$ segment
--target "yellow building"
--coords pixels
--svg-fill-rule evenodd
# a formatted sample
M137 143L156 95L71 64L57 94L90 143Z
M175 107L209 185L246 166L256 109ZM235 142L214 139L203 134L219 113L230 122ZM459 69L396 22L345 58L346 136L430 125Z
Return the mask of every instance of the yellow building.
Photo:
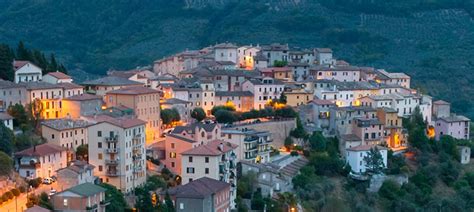
M160 132L160 91L149 88L143 87L129 87L107 92L105 96L105 101L107 108L111 107L124 106L132 109L137 117L139 119L147 122L146 127L146 139L148 144L159 138Z
M313 93L307 91L300 89L302 90L299 90L285 91L284 94L286 96L287 100L287 105L294 107L306 104L310 101L312 101L314 97Z

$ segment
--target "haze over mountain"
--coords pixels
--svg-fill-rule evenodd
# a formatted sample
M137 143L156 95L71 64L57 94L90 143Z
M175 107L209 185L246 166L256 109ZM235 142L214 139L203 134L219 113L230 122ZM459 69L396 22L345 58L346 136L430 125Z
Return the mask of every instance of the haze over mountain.
M14 46L22 39L27 46L55 53L73 73L83 73L102 74L110 68L125 69L151 64L153 60L187 49L197 49L220 42L228 41L240 44L251 44L280 42L303 48L320 47L333 47L335 56L356 65L373 66L391 71L404 71L412 76L414 84L435 97L451 101L456 112L467 114L474 119L474 87L472 83L474 79L474 46L473 1L451 0L256 0L118 0L111 1L101 0L94 1L86 0L41 0L19 1L0 0L0 42Z

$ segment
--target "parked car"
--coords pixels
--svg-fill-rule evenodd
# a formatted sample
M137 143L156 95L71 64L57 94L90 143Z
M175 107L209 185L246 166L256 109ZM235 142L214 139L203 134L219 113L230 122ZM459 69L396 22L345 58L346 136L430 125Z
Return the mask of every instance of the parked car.
M51 184L54 182L52 178L44 178L42 182L44 184L50 185Z

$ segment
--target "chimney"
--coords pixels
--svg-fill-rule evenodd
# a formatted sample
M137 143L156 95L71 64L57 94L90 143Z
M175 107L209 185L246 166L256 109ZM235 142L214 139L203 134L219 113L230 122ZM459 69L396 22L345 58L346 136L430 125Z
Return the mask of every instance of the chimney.
M36 143L33 147L33 152L36 152Z

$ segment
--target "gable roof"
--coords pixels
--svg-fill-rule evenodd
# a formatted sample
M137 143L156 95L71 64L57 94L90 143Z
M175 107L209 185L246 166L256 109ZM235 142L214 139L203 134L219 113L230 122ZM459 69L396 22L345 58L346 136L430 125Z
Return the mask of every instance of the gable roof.
M73 161L70 166L63 168L57 170L58 173L63 171L65 170L69 170L74 172L78 174L86 172L88 170L92 170L96 167L84 161L79 161L79 160L77 161Z
M111 86L132 85L143 85L143 83L138 82L130 80L125 78L113 76L108 76L106 77L105 77L93 80L86 81L81 84L86 85L92 85Z
M171 196L175 196L177 198L184 198L203 199L219 192L230 187L230 184L220 181L212 179L207 177L203 177L183 185L172 188L167 191Z
M106 191L106 189L94 184L90 183L83 183L63 191L55 195L59 195L62 193L68 191L79 195L83 197L88 197Z
M29 61L15 60L13 63L13 67L15 72L17 71L27 64L30 64L40 69L42 69L33 63Z
M218 156L231 151L237 148L237 145L233 144L229 142L226 142L222 140L216 140L209 142L206 144L193 148L182 153L180 154L185 155L189 155L208 156Z
M43 144L37 145L19 152L15 153L15 156L43 156L52 154L68 150L66 148L49 143L45 143Z
M14 118L7 113L5 112L0 112L0 120L10 120Z
M145 87L129 87L125 88L122 88L120 89L107 92L106 94L111 94L128 95L139 95L156 93L160 93L160 91Z
M95 124L98 124L104 122L120 127L125 129L138 126L141 125L145 125L147 122L141 120L136 118L128 117L122 116L124 117L113 117L108 115L100 114L102 115L98 115L87 117L92 120L98 122Z
M46 120L41 123L41 125L43 125L49 127L49 128L61 131L62 130L67 130L80 128L84 128L89 126L93 124L89 122L84 120L76 119L52 119L50 120Z
M183 126L178 126L171 132L175 134L179 134L184 131L185 131L189 134L194 134L196 129L198 129L198 130L202 128L207 132L210 132L215 129L215 128L218 124L215 123L207 124L201 122L197 122L189 125Z
M50 212L51 210L41 207L37 205L34 205L34 206L25 210L25 212Z
M73 79L68 75L67 75L64 73L57 71L55 72L50 72L45 75L47 75L51 76L57 79Z
M81 94L75 95L64 99L62 100L79 101L96 100L102 100L102 97L99 96L86 93Z

